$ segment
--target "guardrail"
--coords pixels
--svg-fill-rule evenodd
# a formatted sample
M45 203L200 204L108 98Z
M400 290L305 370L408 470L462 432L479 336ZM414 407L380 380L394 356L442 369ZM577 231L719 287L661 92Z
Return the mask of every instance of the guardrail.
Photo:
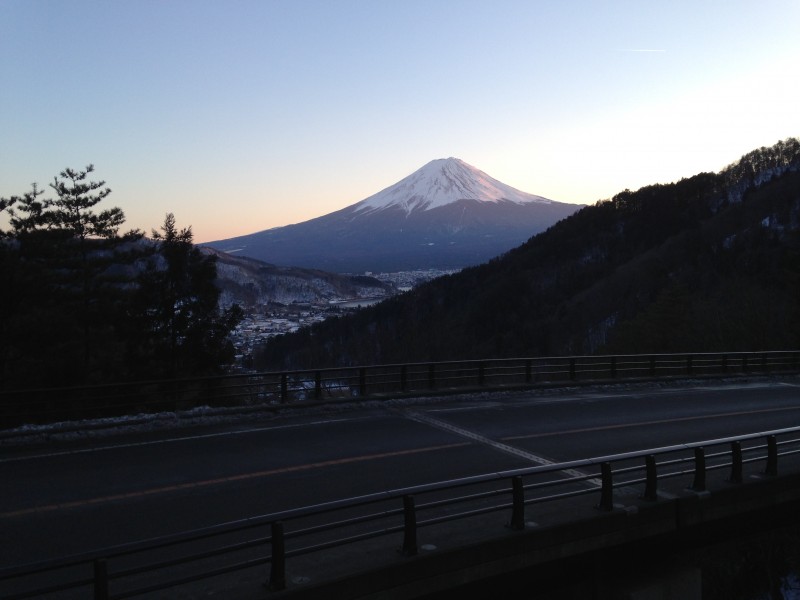
M409 394L436 393L483 388L521 387L552 383L686 376L790 372L800 369L800 352L795 351L583 356L495 359L382 365L279 372L270 372L175 380L143 381L96 386L8 391L0 392L0 428L6 429L29 423L48 423L101 417L186 410L198 407L236 407L246 409L313 401L365 399Z
M709 471L727 470L729 485L743 485L745 464L766 477L777 477L779 458L800 453L800 426L755 433L500 472L399 489L268 514L193 531L105 549L81 555L0 571L0 596L8 600L60 595L72 590L92 591L95 600L122 599L146 594L245 569L261 568L267 586L274 591L287 589L286 561L304 555L324 552L357 542L402 535L401 553L409 557L418 553L418 531L427 527L493 513L505 514L506 518L497 518L496 527L524 530L532 507L584 496L593 496L592 505L599 511L613 511L614 489L636 487L643 502L657 502L659 488L667 480L680 477L691 478L690 489L704 493ZM396 552L396 545L388 542L381 547L386 552Z

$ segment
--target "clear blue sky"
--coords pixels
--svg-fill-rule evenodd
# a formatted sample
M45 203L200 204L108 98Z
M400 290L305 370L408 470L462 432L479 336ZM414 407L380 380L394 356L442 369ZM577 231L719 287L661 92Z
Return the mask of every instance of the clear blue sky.
M180 226L192 225L198 243L306 220L348 206L396 182L432 159L455 156L524 191L567 202L592 203L621 191L723 168L748 151L800 133L800 1L648 1L293 0L125 0L0 0L0 197L24 193L34 181L45 187L61 169L91 164L114 191L103 204L124 209L127 228L155 229L171 211Z

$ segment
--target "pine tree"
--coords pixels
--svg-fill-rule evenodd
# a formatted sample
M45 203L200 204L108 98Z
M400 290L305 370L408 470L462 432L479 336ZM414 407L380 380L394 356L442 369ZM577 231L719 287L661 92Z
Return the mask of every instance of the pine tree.
M222 313L218 311L219 290L216 286L216 258L202 253L194 244L191 228L177 229L174 214L168 213L160 231L153 231L154 253L147 262L147 267L139 277L129 314L129 356L132 364L138 365L140 373L153 377L174 377L219 372L221 365L232 360L232 348L227 336L242 318L241 308L235 306Z
M14 362L17 379L37 377L39 385L61 385L100 381L113 377L111 363L116 354L112 315L124 290L117 275L110 275L111 267L125 258L117 250L120 245L142 236L134 231L120 237L117 232L125 216L119 207L96 212L95 207L111 193L103 181L97 182L87 180L94 167L90 164L83 172L67 168L50 185L56 197L42 198L44 192L34 184L30 192L7 200L11 236L14 261L6 261L3 278L8 294L4 301L11 329L4 345L6 357Z

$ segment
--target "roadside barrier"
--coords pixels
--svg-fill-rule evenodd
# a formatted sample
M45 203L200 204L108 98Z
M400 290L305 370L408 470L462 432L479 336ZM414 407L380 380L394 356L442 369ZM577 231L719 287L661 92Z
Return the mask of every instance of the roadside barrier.
M486 474L386 491L268 514L175 535L123 545L56 560L0 570L0 598L18 600L74 591L101 600L115 600L147 594L246 569L263 569L264 586L273 591L287 590L286 564L294 558L314 553L337 561L335 549L372 539L389 538L380 546L384 552L398 552L393 539L401 538L400 554L409 558L418 554L420 530L444 523L459 522L468 527L468 520L479 515L500 514L495 525L519 532L543 511L543 505L558 506L568 500L583 497L596 497L595 510L603 512L615 511L615 496L621 488L639 490L642 502L659 502L659 488L674 478L692 479L688 488L699 494L707 493L707 474L720 470L729 471L728 484L744 487L742 475L745 464L761 478L778 478L779 459L800 453L800 426L715 439Z
M775 351L766 352L612 355L494 359L362 366L281 372L262 372L199 378L132 382L96 386L0 391L0 430L7 430L23 425L107 418L130 415L185 411L204 407L258 410L302 403L391 398L412 395L449 393L483 389L511 389L554 384L662 378L714 376L797 372L800 367L800 351ZM0 431L0 437L15 434L7 431Z

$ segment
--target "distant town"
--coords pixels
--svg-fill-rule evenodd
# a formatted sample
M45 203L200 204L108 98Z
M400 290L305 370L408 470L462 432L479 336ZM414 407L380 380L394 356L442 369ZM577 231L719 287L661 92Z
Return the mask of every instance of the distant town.
M236 369L248 370L255 347L272 337L294 332L305 326L310 326L331 317L348 313L377 303L389 297L384 295L379 297L359 298L342 301L323 303L313 303L295 302L288 304L273 302L246 313L242 321L230 335L236 350ZM442 270L434 269L380 273L367 272L363 274L393 285L397 293L406 292L423 283L444 275L455 273L459 269Z

